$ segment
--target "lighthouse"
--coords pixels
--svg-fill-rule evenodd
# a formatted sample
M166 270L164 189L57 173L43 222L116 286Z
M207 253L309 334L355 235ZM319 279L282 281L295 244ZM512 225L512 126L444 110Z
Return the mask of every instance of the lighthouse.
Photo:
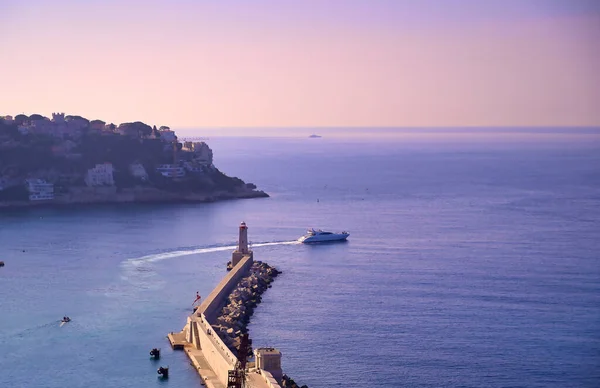
M239 227L239 235L237 248L232 254L231 266L235 267L240 260L245 256L252 255L252 251L249 250L248 243L248 235L247 237L248 228L245 222L242 222Z
M247 230L247 226L245 222L242 222L239 227L239 235L237 251L244 254L249 254L248 245Z

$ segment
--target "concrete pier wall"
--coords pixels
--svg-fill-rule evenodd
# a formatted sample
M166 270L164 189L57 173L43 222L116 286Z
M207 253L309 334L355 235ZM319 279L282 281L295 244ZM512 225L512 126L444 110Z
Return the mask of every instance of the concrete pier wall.
M221 382L226 386L227 382L228 371L234 369L237 362L237 358L228 348L207 322L204 316L201 316L202 320L195 320L198 328L199 328L198 337L200 341L200 348L206 360Z
M281 388L281 387L277 381L270 372L263 370L261 370L261 376L263 377L268 388Z
M252 252L247 250L239 261L204 300L195 312L188 317L185 327L180 333L169 333L168 337L173 347L183 349L202 378L205 385L209 388L223 388L227 386L228 372L234 370L238 361L236 357L215 331L211 324L215 322L228 297L244 277L249 276L254 261ZM247 376L249 386L257 388L281 388L276 379L266 370L259 371L250 369Z
M208 296L201 304L199 309L195 312L198 315L203 313L210 322L214 322L217 316L219 311L223 306L227 298L232 291L243 277L246 276L253 263L253 258L251 252L249 255L245 255L243 259L228 273Z
M187 337L187 341L192 344L196 348L201 350L210 367L215 373L221 382L226 386L227 382L228 371L234 369L237 362L237 358L228 348L213 329L209 322L214 322L229 295L243 277L247 276L253 263L253 259L252 254L248 254L228 273L202 303L196 312L189 318L185 330Z

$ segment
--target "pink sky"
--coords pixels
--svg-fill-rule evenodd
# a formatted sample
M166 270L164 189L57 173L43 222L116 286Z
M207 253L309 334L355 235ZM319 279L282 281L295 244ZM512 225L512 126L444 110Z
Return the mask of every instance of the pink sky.
M420 1L362 0L142 1L0 1L0 114L65 112L117 123L138 120L153 124L179 127L445 126L600 126L600 7L591 0L513 0L493 1L458 0Z

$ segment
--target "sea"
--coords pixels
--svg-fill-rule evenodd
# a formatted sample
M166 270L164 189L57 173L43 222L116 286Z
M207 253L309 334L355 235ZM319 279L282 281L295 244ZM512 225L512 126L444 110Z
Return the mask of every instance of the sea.
M0 294L0 387L173 387L184 388L201 387L200 379L182 351L172 351L165 335L182 330L197 292L206 297L226 273L226 265L236 244L239 223L246 221L255 258L283 271L264 295L248 327L254 347L275 347L281 351L283 371L300 384L311 387L600 387L600 131L587 129L395 130L361 130L340 128L281 131L286 136L219 136L218 130L208 138L216 166L227 175L240 177L266 191L271 197L196 204L140 204L75 206L59 208L0 209ZM294 242L310 227L351 233L348 242L312 245ZM169 380L158 379L158 366L170 367ZM161 347L161 360L150 360L149 350ZM69 316L73 321L60 327L61 317ZM322 138L308 138L314 132Z

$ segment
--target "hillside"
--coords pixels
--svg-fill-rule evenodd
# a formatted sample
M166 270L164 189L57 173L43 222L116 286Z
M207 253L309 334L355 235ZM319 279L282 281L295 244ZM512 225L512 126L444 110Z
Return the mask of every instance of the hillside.
M159 128L139 122L116 124L108 124L101 120L89 120L79 116L69 116L59 113L50 118L39 115L0 116L0 203L4 206L28 205L42 203L69 203L183 201L209 201L234 198L264 197L269 195L236 177L228 177L214 166L212 149L204 142L180 142L175 132L165 126Z

